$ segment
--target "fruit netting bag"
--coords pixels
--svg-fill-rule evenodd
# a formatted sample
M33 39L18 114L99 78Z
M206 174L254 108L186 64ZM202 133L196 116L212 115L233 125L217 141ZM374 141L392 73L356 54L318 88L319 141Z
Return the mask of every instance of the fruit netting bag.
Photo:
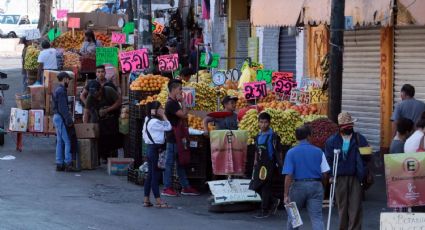
M248 134L246 131L238 130L215 130L210 132L211 152L212 167L214 175L245 175L245 170L247 151L247 146Z

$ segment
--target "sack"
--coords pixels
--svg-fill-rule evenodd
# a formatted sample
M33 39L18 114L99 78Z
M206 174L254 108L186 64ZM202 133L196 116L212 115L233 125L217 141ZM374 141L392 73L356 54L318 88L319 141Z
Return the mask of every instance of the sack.
M164 170L166 166L166 148L160 148L159 151L158 159L158 163L157 165L158 169Z
M175 136L178 153L178 162L180 166L185 166L189 164L190 162L190 152L189 133L187 124L184 120L180 120L177 125L178 126L173 126L173 131Z
M420 141L420 143L416 152L425 152L424 143L425 139L424 141L425 137L425 135L423 135Z

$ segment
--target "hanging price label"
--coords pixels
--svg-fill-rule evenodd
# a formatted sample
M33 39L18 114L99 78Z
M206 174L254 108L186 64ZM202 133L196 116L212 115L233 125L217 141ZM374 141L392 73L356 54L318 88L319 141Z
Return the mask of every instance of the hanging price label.
M149 67L149 62L148 53L147 49L140 49L138 50L131 51L125 52L120 52L119 55L119 59L121 64L121 68L123 73L130 73L134 71L146 69L150 68Z
M272 75L273 82L277 81L279 79L286 80L290 81L288 80L293 80L293 73L289 72L273 72Z
M268 84L272 83L272 75L273 71L271 70L257 70L257 78L256 76L257 81L266 81L267 85Z
M309 94L310 96L310 102L311 104L327 102L328 100L327 92L320 89L314 89L316 90L311 90Z
M68 28L72 28L77 29L75 28L80 28L80 18L68 18Z
M126 42L126 34L113 32L112 35L111 39L112 43L119 44L125 44Z
M260 82L255 82L245 83L244 86L244 95L247 100L254 99L258 99L262 97L266 97L267 95L267 90L266 81L262 81Z
M274 92L279 93L281 93L285 95L290 95L290 93L292 89L297 87L297 83L291 80L287 80L279 79L277 80L276 80L273 86L273 88Z
M183 103L185 103L187 107L194 107L195 105L195 100L196 92L194 88L188 87L183 87L182 89L183 99Z
M172 54L168 55L163 55L158 57L158 59L159 71L164 72L169 72L177 70L179 66L178 54Z
M28 40L35 40L40 38L41 36L39 29L33 29L29 30L25 30L25 38Z

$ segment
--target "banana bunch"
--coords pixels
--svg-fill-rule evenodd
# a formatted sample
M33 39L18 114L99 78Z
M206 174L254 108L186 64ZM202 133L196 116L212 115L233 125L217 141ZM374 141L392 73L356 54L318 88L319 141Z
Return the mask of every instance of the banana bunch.
M294 110L290 109L285 111L274 109L267 109L264 111L271 115L271 127L273 131L277 133L281 139L281 143L284 145L293 145L296 141L295 135L295 131L298 126L297 125L302 121L299 113Z
M254 142L254 138L259 134L258 117L258 113L256 109L252 109L247 112L239 123L239 129L242 130L246 130L248 133L248 144L253 144Z
M324 115L313 114L309 115L303 115L301 116L302 122L303 123L311 122L321 118L326 118L326 116Z
M192 108L193 110L210 111L216 111L217 107L217 97L221 99L225 96L227 95L225 89L221 88L210 87L208 83L202 82L192 82L188 83L184 83L184 87L189 87L194 88L196 93L195 98L195 102L196 104L194 108ZM221 110L221 104L220 106L219 110L220 108Z
M167 84L164 84L161 88L161 90L159 94L158 94L156 99L159 101L164 108L168 98L168 93L169 95L168 91Z
M211 84L212 82L212 78L211 73L208 72L208 70L201 70L198 72L199 82L207 83L205 84ZM193 77L192 75L192 80L196 80L196 73Z
M24 69L27 70L37 70L39 64L38 63L38 57L40 52L41 51L37 49L37 47L30 45L32 46L28 46L27 51L25 57L25 62Z

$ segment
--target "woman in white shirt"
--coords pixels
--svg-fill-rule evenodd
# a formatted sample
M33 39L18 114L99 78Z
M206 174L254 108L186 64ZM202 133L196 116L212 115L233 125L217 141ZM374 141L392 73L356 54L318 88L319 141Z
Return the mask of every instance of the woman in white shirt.
M425 124L425 112L417 123L416 126L416 130L406 141L404 147L404 152L406 153L425 152L424 138Z
M83 55L95 55L96 53L96 48L98 47L102 47L102 43L98 40L97 41L94 32L91 30L87 30L85 33L85 39L82 46L80 50L80 53Z
M148 171L148 175L145 181L144 186L144 207L152 207L153 205L150 201L150 194L151 188L153 193L156 200L156 207L161 208L169 208L169 205L160 198L159 187L159 176L161 171L158 167L159 154L162 149L164 149L165 139L165 131L171 131L172 127L170 123L165 115L160 103L158 101L154 101L147 104L147 115L143 128L143 138L147 146Z

